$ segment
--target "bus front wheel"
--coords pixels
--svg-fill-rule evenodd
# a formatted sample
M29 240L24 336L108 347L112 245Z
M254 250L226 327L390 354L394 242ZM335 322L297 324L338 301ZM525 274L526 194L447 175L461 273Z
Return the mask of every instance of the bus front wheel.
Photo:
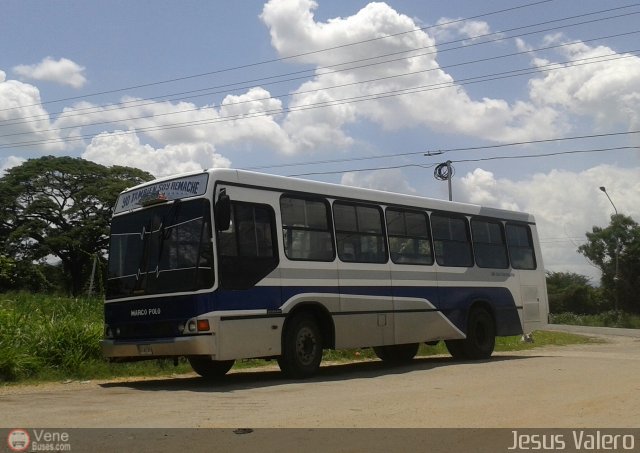
M478 307L473 309L469 315L467 330L467 337L462 340L449 340L445 341L446 346L451 355L457 359L461 359L478 360L487 359L492 355L495 345L496 327L492 316L485 308Z
M188 359L191 366L196 373L205 378L210 379L217 379L222 377L230 370L234 363L234 360L218 361L212 360L206 356L190 356Z
M315 374L319 368L322 359L323 343L322 335L315 319L312 315L303 313L296 315L288 321L284 333L282 345L282 354L277 360L280 368L286 376L293 378L306 378Z

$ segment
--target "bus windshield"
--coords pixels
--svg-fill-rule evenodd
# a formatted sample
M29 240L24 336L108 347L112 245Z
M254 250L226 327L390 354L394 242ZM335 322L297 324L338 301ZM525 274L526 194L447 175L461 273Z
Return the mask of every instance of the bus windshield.
M112 220L106 298L110 299L144 295L169 293L211 288L214 282L212 238L211 233L211 208L208 200L199 199L187 201L178 200L116 217Z

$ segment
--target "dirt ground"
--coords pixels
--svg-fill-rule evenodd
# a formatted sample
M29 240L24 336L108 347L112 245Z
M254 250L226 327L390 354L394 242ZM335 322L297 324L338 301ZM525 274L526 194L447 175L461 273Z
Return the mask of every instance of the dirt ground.
M348 364L325 364L317 377L302 382L283 379L277 368L232 372L223 383L212 384L191 374L163 378L57 383L33 386L11 386L0 388L0 426L7 428L19 426L69 428L89 427L220 428L273 428L476 427L506 427L511 428L562 427L635 428L640 424L640 339L617 336L601 336L604 343L533 349L529 351L497 354L487 362L457 362L448 357L421 358L406 366L388 367L377 361Z

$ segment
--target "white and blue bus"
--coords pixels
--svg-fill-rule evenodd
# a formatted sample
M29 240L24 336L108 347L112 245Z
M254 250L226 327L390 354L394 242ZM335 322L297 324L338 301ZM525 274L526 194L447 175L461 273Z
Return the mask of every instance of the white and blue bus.
M238 358L276 358L284 374L301 379L317 373L324 349L372 347L380 359L391 362L411 361L423 341L430 344L443 340L453 357L467 360L488 359L493 353L496 336L519 335L543 327L547 320L548 306L544 273L534 218L530 214L392 193L228 169L214 169L149 182L120 193L112 220L105 311L104 355L116 361L187 357L197 374L212 378L224 375Z

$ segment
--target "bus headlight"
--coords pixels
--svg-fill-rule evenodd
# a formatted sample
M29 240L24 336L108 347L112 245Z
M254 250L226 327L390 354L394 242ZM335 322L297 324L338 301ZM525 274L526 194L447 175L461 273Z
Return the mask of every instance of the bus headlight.
M192 333L196 332L197 328L196 321L194 320L190 320L188 324L188 331Z
M108 338L113 338L113 332L111 328L107 325L105 327L105 337Z

